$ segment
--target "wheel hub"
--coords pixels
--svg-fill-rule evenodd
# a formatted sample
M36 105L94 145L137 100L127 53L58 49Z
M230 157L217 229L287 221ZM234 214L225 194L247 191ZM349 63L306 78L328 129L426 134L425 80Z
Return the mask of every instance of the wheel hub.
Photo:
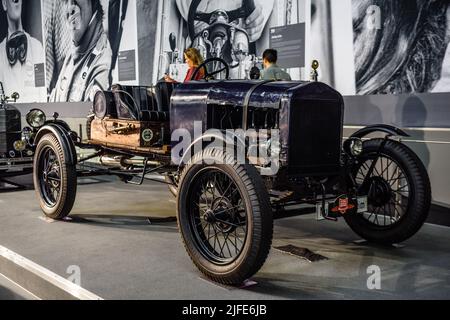
M207 209L203 216L204 221L210 224L214 224L220 231L225 232L230 232L233 230L233 226L228 223L233 223L234 219L234 212L232 204L227 199L223 198L218 198L212 202L210 209Z
M214 211L210 209L208 209L203 216L203 218L206 222L211 223L215 223L216 221Z
M370 201L374 206L379 207L386 205L391 199L392 193L392 189L389 183L384 179L380 177L376 176L370 178L369 183L369 191L368 196Z

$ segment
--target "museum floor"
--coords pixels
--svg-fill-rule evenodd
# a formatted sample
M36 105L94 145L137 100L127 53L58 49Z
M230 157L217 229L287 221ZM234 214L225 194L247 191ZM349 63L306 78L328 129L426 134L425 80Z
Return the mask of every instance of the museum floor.
M71 222L55 222L43 218L33 190L0 193L0 245L64 278L70 278L73 266L78 267L82 287L102 299L385 299L450 299L450 228L428 224L414 237L398 247L379 247L357 242L358 238L343 222L316 222L313 215L276 219L273 247L291 245L308 249L329 259L313 262L272 249L266 265L251 279L257 283L246 288L234 288L217 285L203 278L191 262L183 247L175 221L162 219L175 215L175 202L164 185L150 182L141 187L128 186L115 180L80 180L78 195ZM0 299L33 299L33 295L0 276ZM381 273L381 289L368 290L369 266L379 266ZM39 288L34 287L33 291L40 299ZM9 273L17 277L25 277L18 272ZM148 216L155 218L149 223Z

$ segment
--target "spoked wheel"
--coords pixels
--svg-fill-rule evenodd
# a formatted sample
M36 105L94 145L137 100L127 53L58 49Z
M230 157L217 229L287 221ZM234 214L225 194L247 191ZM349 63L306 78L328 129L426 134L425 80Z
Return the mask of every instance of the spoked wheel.
M236 184L229 175L219 168L205 168L197 173L195 184L191 192L193 199L199 200L199 202L189 203L187 210L191 213L189 223L197 241L203 253L210 259L218 263L229 263L235 260L242 251L247 234L248 223L247 214L242 199L243 197Z
M62 147L56 137L52 134L47 134L40 140L36 149L36 153L34 163L34 172L33 174L35 189L39 199L41 208L46 216L55 219L61 219L67 216L70 212L73 206L75 200L77 184L75 165L70 165L65 157Z
M431 192L429 179L426 170L418 157L406 146L395 141L388 141L379 156L377 153L383 140L375 139L364 142L364 151L358 161L358 165L353 172L358 188L359 195L368 195L368 209L365 213L345 215L345 218L350 227L360 236L370 241L378 243L389 244L401 242L413 236L422 226L428 215L431 199ZM368 176L370 168L375 161L372 173Z
M207 276L215 281L226 284L239 284L250 277L260 269L266 259L270 249L273 229L273 223L269 198L260 175L254 167L235 163L227 164L207 165L201 164L201 154L193 159L185 168L182 175L178 198L178 222L185 246L195 265ZM216 163L223 163L223 153L216 150L208 150L203 153L203 159L216 160Z

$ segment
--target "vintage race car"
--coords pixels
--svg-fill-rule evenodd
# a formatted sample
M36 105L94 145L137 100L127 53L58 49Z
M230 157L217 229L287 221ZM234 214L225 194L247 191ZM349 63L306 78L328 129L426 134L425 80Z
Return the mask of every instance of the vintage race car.
M45 124L45 114L38 110L31 110L26 117L27 121L30 126L22 128L21 112L9 102L16 102L19 98L19 94L15 92L9 97L4 94L3 85L0 81L0 183L5 183L20 186L6 179L31 173L33 168L34 144L33 138L41 126ZM32 122L28 121L32 118L36 120Z
M408 136L400 129L385 125L373 125L360 130L344 141L343 134L344 104L342 95L327 85L316 81L211 80L217 72L224 72L227 80L229 68L223 59L211 58L198 68L206 68L205 80L176 84L160 82L150 87L113 86L110 91L98 92L93 103L93 112L87 119L88 137L83 141L61 121L50 123L41 128L35 138L34 182L42 210L49 217L60 220L70 214L76 197L77 177L106 174L118 176L127 183L141 184L151 172L164 175L172 193L177 196L177 214L178 224L186 250L197 268L214 281L226 284L240 284L259 270L268 256L272 241L273 221L283 210L304 205L314 208L319 220L336 220L343 217L352 230L363 238L376 243L389 244L401 242L411 237L420 229L427 217L430 205L431 193L428 175L420 159L395 137ZM77 157L76 148L96 150L92 155L82 158ZM100 166L79 165L95 157L99 158ZM207 67L211 62L224 64L210 73ZM380 132L380 138L367 139L368 134Z

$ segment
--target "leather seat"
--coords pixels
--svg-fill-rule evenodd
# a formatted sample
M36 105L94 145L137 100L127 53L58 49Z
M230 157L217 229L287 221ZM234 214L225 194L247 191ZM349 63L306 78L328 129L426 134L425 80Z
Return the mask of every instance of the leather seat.
M111 87L111 91L114 95L117 111L117 115L119 119L126 119L139 120L139 112L137 104L133 96L129 91L129 87L118 84L113 84Z
M173 89L173 87L158 83L156 87L132 86L123 86L116 84L112 86L112 90L115 95L119 118L133 118L142 121L169 121L169 113L170 95ZM129 109L129 112L124 111L124 109Z

